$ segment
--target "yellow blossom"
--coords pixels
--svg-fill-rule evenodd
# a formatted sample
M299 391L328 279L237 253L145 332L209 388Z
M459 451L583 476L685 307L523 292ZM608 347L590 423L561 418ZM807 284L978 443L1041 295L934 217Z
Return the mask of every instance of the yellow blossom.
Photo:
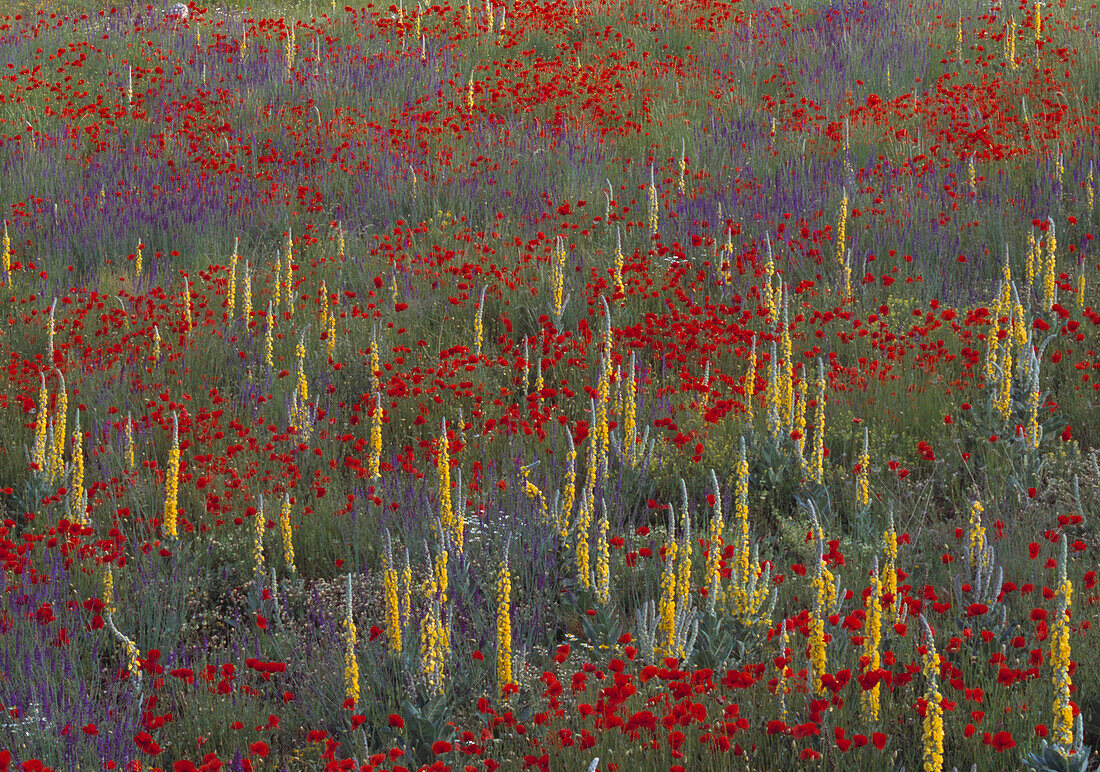
M170 538L177 538L177 517L180 456L178 415L173 413L173 433L166 473L166 496L163 515L164 532Z
M497 680L498 694L506 696L506 687L513 683L512 662L512 639L511 616L511 577L506 549L504 558L501 562L497 580L497 606L496 623L497 645Z

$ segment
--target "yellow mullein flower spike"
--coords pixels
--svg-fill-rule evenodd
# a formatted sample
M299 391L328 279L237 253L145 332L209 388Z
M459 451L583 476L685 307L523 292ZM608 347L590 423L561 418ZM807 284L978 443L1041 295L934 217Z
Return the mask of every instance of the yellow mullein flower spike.
M184 284L183 301L184 320L185 324L184 328L184 332L188 332L192 330L193 326L192 311L191 307L192 303L191 293L188 279L185 275L183 279Z
M879 649L881 640L883 616L882 611L882 584L879 574L877 556L873 561L870 591L864 601L865 610L864 633L861 662L864 673L876 671L880 668L881 659ZM872 688L861 692L861 704L865 718L870 724L878 721L880 709L880 684L876 683Z
M986 530L982 523L982 516L984 509L980 501L975 499L972 503L970 512L967 551L969 565L974 568L983 560L986 544Z
M292 230L288 228L286 245L285 278L287 292L286 301L287 310L292 316L295 311L294 285L293 274L293 239Z
M265 317L265 328L264 351L265 364L270 368L274 367L273 356L273 335L274 319L272 311L272 302L269 300Z
M360 697L359 670L356 652L357 636L357 629L353 619L352 604L352 586L351 575L347 574L346 611L344 623L346 648L345 655L345 687L346 698L354 708Z
M45 382L44 374L40 373L40 389L37 402L34 451L32 459L40 475L45 475L47 471L47 447L48 429L47 425L49 416L48 401L49 397Z
M814 450L811 462L811 477L815 483L822 484L823 478L825 408L826 401L825 394L826 385L823 362L818 359L818 375L816 397Z
M380 469L382 446L382 427L383 411L380 391L375 393L375 404L372 417L371 428L371 452L369 457L368 472L371 479L376 481L380 476Z
M236 272L238 257L239 238L235 238L233 252L230 258L228 269L226 296L226 304L229 316L232 317L235 312L236 280Z
M927 772L942 772L944 763L944 741L943 708L941 704L943 697L939 690L939 673L940 659L936 651L932 630L922 615L921 622L925 638L923 658L923 671L926 682L925 696L926 708L923 724L922 744L923 748L923 769Z
M103 604L104 611L108 614L113 614L115 610L114 600L113 579L113 572L110 564L104 564L103 579L101 600Z
M1072 604L1072 584L1067 575L1067 536L1062 534L1060 543L1059 564L1059 585L1056 591L1058 602L1050 637L1050 652L1049 659L1053 673L1052 679L1055 690L1053 709L1052 736L1055 743L1067 748L1073 744L1073 709L1070 701L1072 688L1070 673L1071 663L1070 635L1069 622Z
M264 511L263 495L259 494L256 510L253 519L253 552L254 576L258 579L264 576L265 566L263 540L266 527L266 518Z
M244 268L242 294L242 319L247 326L252 315L252 296L251 281L250 262L246 261Z
M881 582L883 595L889 599L889 605L885 608L884 619L885 624L892 626L897 620L896 608L898 608L897 585L898 536L895 528L893 511L892 506L888 511L888 524L883 536L885 563L882 570Z
M858 469L856 485L856 504L858 508L864 508L868 506L870 502L869 489L869 480L868 476L870 459L869 454L869 434L868 429L864 426L863 439L863 446L862 451L858 458Z
M664 549L664 561L660 582L659 622L658 627L660 635L660 651L663 656L675 656L677 596L677 556L679 545L675 538L675 512L673 506L669 503L669 527Z
M398 594L398 574L393 560L392 547L389 531L386 529L383 556L383 592L386 611L386 631L390 654L400 654L403 646L403 635L400 604Z
M711 468L710 473L713 492L712 514L709 525L707 557L704 581L704 585L708 592L708 606L713 609L721 582L721 568L722 548L724 541L724 526L721 490L716 473Z
M80 414L79 409L76 413L72 441L72 463L70 499L70 511L74 522L83 525L87 525L87 502L84 485L84 463L83 434L80 423Z
M655 235L658 230L659 208L653 168L651 165L651 178L648 192L649 196L648 213L648 223L651 234Z
M511 597L511 576L506 549L497 577L497 605L496 624L497 646L497 680L498 694L502 697L507 696L507 687L513 683L512 660Z
M557 522L557 527L559 535L564 542L568 535L568 525L572 517L573 508L576 500L576 465L577 453L571 431L567 430L566 435L568 444L567 457L567 469L566 478L563 485L561 509L558 513Z
M53 442L48 467L48 478L51 484L58 482L62 479L64 472L64 453L67 434L67 417L68 399L66 383L63 375L58 370L58 376L60 388L55 401L55 414L53 430Z
M848 211L848 197L845 189L842 194L837 228L836 251L836 257L838 265L842 265L845 263L846 245L846 226Z
M295 557L294 553L292 528L290 520L291 505L290 498L288 493L284 493L282 508L280 512L280 527L283 544L285 561L288 572L292 575L296 573Z
M166 473L166 496L163 514L163 521L164 531L167 536L173 539L177 537L177 516L180 461L179 428L178 414L173 413L173 432Z
M483 319L485 300L487 285L482 288L479 301L476 309L474 323L474 330L475 356L480 357L483 343Z

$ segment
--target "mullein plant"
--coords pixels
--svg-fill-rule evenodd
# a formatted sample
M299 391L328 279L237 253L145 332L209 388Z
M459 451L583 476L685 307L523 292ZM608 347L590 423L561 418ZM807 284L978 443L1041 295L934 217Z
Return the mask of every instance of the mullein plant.
M76 410L71 449L72 459L69 497L71 518L73 522L82 525L87 525L87 497L84 485L84 476L85 468L84 459L83 436L80 421L80 411Z
M47 354L47 363L52 365L54 361L55 345L55 311L57 302L55 298L52 302L48 319Z
M675 656L682 658L686 656L686 637L684 633L683 624L691 605L691 564L692 547L690 510L688 504L686 485L681 477L682 500L681 541L677 551L677 581L676 588L677 630L678 634L675 641Z
M371 382L371 390L378 394L378 399L380 400L381 377L382 373L380 359L377 327L372 330L372 336L368 360Z
M455 512L452 505L451 482L447 422L443 418L441 434L438 443L438 453L436 461L439 492L440 520L443 530L453 542L458 552L462 552L464 537L464 523L461 515Z
M864 426L862 449L857 461L856 486L856 503L857 509L862 510L866 509L870 503L869 468L870 463L869 448L869 435L868 428Z
M769 236L765 234L766 257L761 284L761 300L768 313L768 319L773 322L778 318L779 298L782 291L782 278L779 277L779 287L773 287L773 281L775 273L775 265Z
M113 614L115 610L114 599L114 592L113 571L110 563L104 563L102 581L101 601L103 604L103 609L106 614Z
M881 665L880 648L883 623L883 586L879 573L878 557L874 556L872 562L871 582L864 597L865 616L863 629L864 633L861 649L860 664L863 673L875 679L874 684L870 686L864 685L861 694L861 706L864 718L867 723L872 724L878 722L881 702L880 688L877 673Z
M236 279L236 273L238 258L239 238L235 238L233 251L230 257L228 269L226 296L226 307L230 319L235 313Z
M381 474L380 470L382 446L382 427L383 411L381 395L381 391L375 391L375 403L371 418L371 438L370 453L368 463L368 473L371 480L378 480Z
M792 436L794 440L797 459L803 476L808 475L808 463L805 455L806 433L807 424L806 419L806 406L808 390L808 385L805 375L805 365L799 365L799 374L796 388Z
M721 495L721 488L716 474L713 468L709 471L713 493L710 495L712 512L709 524L704 581L703 585L707 592L707 614L714 614L721 583L722 550L724 543L724 532L723 505Z
M1056 280L1057 272L1056 258L1057 250L1057 242L1055 226L1053 218L1048 218L1048 224L1049 228L1046 243L1046 256L1043 262L1043 308L1046 313L1050 313L1057 298L1057 284Z
M400 606L400 623L402 630L407 629L411 621L412 601L412 579L411 562L407 546L404 551L404 556L400 578L401 599Z
M811 627L810 644L809 650L811 670L813 674L814 688L819 695L824 694L825 689L822 678L826 670L827 658L824 622L827 617L837 612L839 600L841 596L839 581L830 571L825 555L825 536L815 507L811 501L809 508L813 536L816 541L816 556L814 562L815 572L810 586L815 590Z
M651 164L650 171L650 184L648 190L648 224L651 235L656 235L658 231L659 219L659 207L653 167Z
M483 319L485 300L487 285L483 286L477 306L474 321L474 342L475 356L480 357L482 349L484 332L483 327Z
M294 243L293 238L292 229L288 227L286 245L285 275L286 293L286 310L292 317L295 312L294 284L293 277L293 262L294 252L293 247Z
M143 243L139 240L136 247L134 259L134 274L136 279L141 277L143 270Z
M272 304L269 299L266 311L265 322L264 355L265 363L269 370L273 368L274 364L273 355L273 338L274 318L272 312Z
M141 659L141 653L132 639L120 632L115 624L112 613L108 612L105 621L107 627L122 644L126 658L126 670L129 677L133 680L136 692L140 695L142 679Z
M785 288L781 285L782 298L781 302L782 324L781 343L782 367L780 371L779 393L781 418L783 423L784 430L788 435L793 429L793 406L794 384L796 374L793 362L793 346L791 338L788 309L789 301Z
M825 406L826 402L825 392L826 386L823 361L818 360L818 377L816 385L816 396L814 434L814 447L810 462L810 477L813 482L819 485L823 483Z
M966 553L968 557L968 563L971 568L976 568L984 562L986 554L986 530L982 522L982 516L984 509L980 501L975 499L971 504L968 528Z
M743 436L740 441L740 455L736 468L734 499L733 533L731 539L733 550L730 582L726 590L726 604L736 617L750 614L752 605L751 589L756 579L755 568L752 563L751 540L748 506L749 467L745 440Z
M782 432L781 411L781 394L780 371L777 354L776 342L772 340L771 345L769 368L769 378L765 393L767 434L773 443L778 443Z
M621 419L623 427L623 457L627 466L634 468L637 462L637 427L636 422L637 400L637 388L635 355L632 351L629 369L625 376L625 382L623 388ZM572 440L570 436L570 442L572 448ZM575 458L575 450L572 457Z
M398 591L399 578L393 557L390 533L388 529L384 532L383 563L383 594L385 609L385 628L389 652L397 656L402 652L403 640L403 628L401 614L401 608Z
M1090 219L1092 215L1094 206L1095 189L1094 172L1094 162L1090 160L1088 173L1086 181L1086 208L1087 214Z
M49 394L46 386L44 374L40 373L40 390L38 395L35 426L35 440L32 452L32 461L38 474L42 477L48 476L47 458L49 407L48 406Z
M832 585L832 578L824 559L824 546L822 537L818 535L816 541L816 556L814 562L815 569L811 584L814 600L809 622L809 672L814 692L820 696L827 692L822 678L827 671L827 660L826 639L824 627L826 617L830 613L831 605L829 598Z
M606 607L610 600L610 560L608 532L609 526L606 501L602 501L601 517L597 527L596 565L595 571L594 585L596 600L600 605Z
M440 695L444 693L444 669L447 649L446 642L446 633L442 619L442 607L445 596L445 590L441 590L437 576L435 572L425 585L424 596L426 608L420 631L420 647L421 671L432 694Z
M291 423L297 432L300 443L307 443L311 432L311 425L309 409L309 392L308 383L305 372L305 337L310 327L306 326L299 335L296 347L297 373L296 387L293 394L291 408Z
M52 440L47 468L47 480L50 485L60 484L65 472L64 456L65 444L67 433L67 418L68 400L66 383L63 375L58 370L59 390L55 399L55 403Z
M496 611L497 689L499 697L506 698L513 683L512 646L511 603L512 583L508 557L509 547L506 547L497 576L496 587Z
M1067 574L1067 536L1063 533L1060 541L1058 567L1059 584L1055 592L1057 604L1050 636L1049 660L1052 670L1052 680L1054 687L1053 718L1051 732L1055 744L1067 747L1073 743L1073 725L1074 711L1070 699L1072 688L1070 672L1072 667L1071 658L1069 621L1071 614L1073 585Z
M550 524L551 520L548 503L544 494L530 478L530 466L521 468L521 474L523 478L525 495L531 500L536 502L539 506L542 522ZM559 518L555 518L551 524L557 527Z
M920 704L924 707L922 741L922 749L923 769L927 772L942 772L944 764L944 726L942 701L943 697L939 690L940 658L936 650L933 631L922 614L920 620L925 642L919 648L923 661L923 673L926 685L924 696Z
M836 244L836 263L843 269L846 262L845 258L846 252L846 227L848 212L848 200L846 188L842 192L842 197L840 205L840 210L838 218ZM850 293L847 292L844 294L849 297Z
M183 332L188 334L193 328L193 322L191 304L192 306L192 300L188 276L183 276L183 298L182 302L184 315L184 325Z
M552 255L551 276L552 306L551 311L559 325L568 299L564 294L564 272L567 254L562 237L558 236L555 242L554 250Z
M882 570L881 580L883 601L884 625L891 626L898 622L897 573L898 545L898 537L895 525L892 505L888 510L888 520L886 529L883 534L883 549L885 561Z
M1034 282L1041 257L1042 251L1042 247L1041 240L1036 239L1034 230L1028 230L1026 240L1026 249L1025 272L1027 296L1030 300L1033 290Z
M288 79L293 77L293 73L295 61L295 53L296 49L294 24L290 23L285 34L284 44L285 71Z
M621 302L626 303L626 289L622 277L624 265L624 256L622 251L621 238L621 231L617 226L616 231L616 249L614 261L614 278L616 295L622 295Z
M296 569L292 527L290 518L291 512L291 503L289 493L284 493L283 501L279 519L281 536L283 545L284 559L287 571L290 576L296 576L297 572Z
M1016 35L1016 22L1014 17L1010 17L1005 29L1004 38L1004 59L1009 69L1013 71L1017 69L1016 53L1015 49Z
M556 513L556 524L559 537L564 541L568 535L568 526L572 518L573 509L576 499L576 470L577 452L571 431L565 431L568 446L566 460L567 467L566 476L562 486L560 504Z
M162 521L165 535L171 539L176 539L178 534L177 519L180 461L179 426L178 414L173 413L173 431L165 478L166 486L166 494Z
M664 563L660 579L660 597L658 607L659 620L658 629L658 644L655 650L660 656L675 656L676 625L677 619L677 585L676 562L679 545L675 537L675 511L673 505L668 505L669 514L668 531L663 549Z
M132 473L135 469L136 463L136 458L135 445L133 431L133 420L131 414L128 412L125 427L125 446L124 453L127 466L127 471Z
M343 623L345 635L345 669L344 674L346 699L345 704L349 709L354 708L358 703L360 695L359 670L356 651L357 641L357 628L354 622L352 604L352 578L349 572L346 581L346 601L345 618Z
M259 494L253 518L253 556L254 584L258 589L262 583L265 573L265 562L263 541L266 528L266 517L264 513L264 502L263 495Z
M243 277L241 317L247 330L252 314L252 296L251 281L250 262L246 261L244 266Z
M2 278L4 284L10 284L11 280L11 243L8 228L8 223L5 219L3 226L3 231L2 254L0 254L0 267L3 271Z

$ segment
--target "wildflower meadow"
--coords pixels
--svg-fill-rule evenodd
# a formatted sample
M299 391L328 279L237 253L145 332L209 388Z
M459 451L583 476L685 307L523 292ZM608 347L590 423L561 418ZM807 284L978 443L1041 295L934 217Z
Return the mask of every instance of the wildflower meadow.
M430 0L171 3L15 0L0 9L0 520L0 770L467 771L1096 770L1100 733L1100 222L1095 205L1100 145L1100 9L1086 0L790 0Z

